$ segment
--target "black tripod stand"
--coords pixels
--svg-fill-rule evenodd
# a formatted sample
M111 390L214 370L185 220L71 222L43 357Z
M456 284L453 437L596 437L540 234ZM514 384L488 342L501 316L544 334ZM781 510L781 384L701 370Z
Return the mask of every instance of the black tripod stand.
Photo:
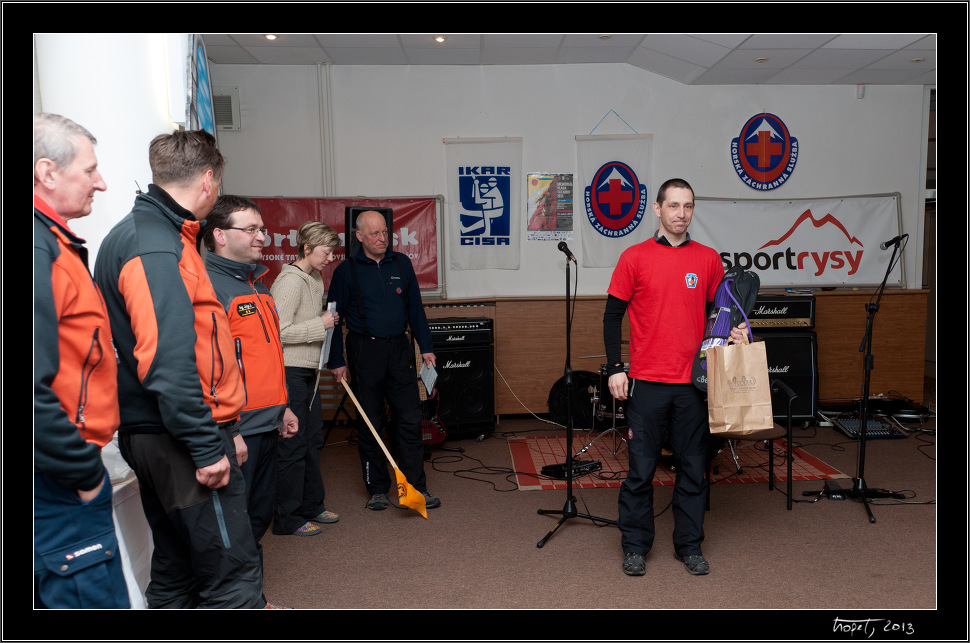
M570 354L572 309L570 299L570 281L569 262L575 260L564 242L560 242L558 248L567 255L566 271L566 357L564 377L566 396L566 461L563 466L565 478L567 482L567 499L562 510L538 510L539 515L554 514L561 515L561 519L552 528L544 538L537 543L537 548L542 548L552 535L568 520L572 518L583 518L607 524L617 524L617 522L596 517L578 512L576 506L576 500L573 494L574 460L572 449L574 422L572 410L572 371L570 361ZM591 464L586 460L585 465Z
M874 295L876 301L866 304L867 320L865 335L860 346L860 352L864 352L863 368L864 372L860 414L860 440L857 470L857 475L853 480L853 487L846 491L846 497L862 501L868 515L870 524L876 522L868 501L872 498L902 498L902 494L880 489L869 489L866 484L864 474L866 451L868 412L871 372L873 368L872 343L873 323L890 273L894 266L899 243L908 239L908 235L902 235L882 246L884 250L890 243L894 246L885 277Z

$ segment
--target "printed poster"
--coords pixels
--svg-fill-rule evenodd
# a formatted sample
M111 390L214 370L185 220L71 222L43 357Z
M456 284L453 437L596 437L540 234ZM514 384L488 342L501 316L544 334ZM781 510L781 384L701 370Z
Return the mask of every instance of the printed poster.
M527 241L571 241L573 237L573 174L531 173L527 175L528 205Z

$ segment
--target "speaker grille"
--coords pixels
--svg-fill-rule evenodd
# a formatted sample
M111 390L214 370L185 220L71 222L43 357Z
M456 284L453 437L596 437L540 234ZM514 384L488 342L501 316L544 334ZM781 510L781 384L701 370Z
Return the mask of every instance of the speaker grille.
M794 391L798 396L792 404L792 417L799 419L814 419L818 405L817 334L813 331L786 331L762 329L757 333L765 341L769 373L769 378L781 380ZM778 422L787 419L787 398L782 394L775 394L772 399L774 416Z
M494 402L494 350L492 344L492 320L487 318L468 318L450 317L430 320L436 358L438 407L438 417L445 428L448 439L472 437L494 430L495 424Z
M438 375L437 387L439 397L438 416L445 428L448 438L460 438L494 430L495 422L494 408L493 349L489 344L465 347L449 347L435 351Z

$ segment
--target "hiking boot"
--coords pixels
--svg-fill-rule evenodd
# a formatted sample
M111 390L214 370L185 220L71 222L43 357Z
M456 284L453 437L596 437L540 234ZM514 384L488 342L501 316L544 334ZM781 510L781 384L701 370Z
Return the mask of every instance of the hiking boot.
M377 511L384 510L388 507L388 499L387 494L379 493L377 494L373 494L366 504L366 508Z
M703 556L699 555L692 555L682 556L675 553L675 558L679 561L684 562L686 570L693 575L705 575L709 573L709 564Z
M622 568L625 574L631 576L641 576L645 574L645 555L633 552L624 553Z
M431 509L439 507L442 504L439 498L430 494L429 492L422 492L425 499L425 505L426 509Z
M315 517L310 519L313 522L325 524L329 524L338 522L340 516L334 512L326 510L321 513Z

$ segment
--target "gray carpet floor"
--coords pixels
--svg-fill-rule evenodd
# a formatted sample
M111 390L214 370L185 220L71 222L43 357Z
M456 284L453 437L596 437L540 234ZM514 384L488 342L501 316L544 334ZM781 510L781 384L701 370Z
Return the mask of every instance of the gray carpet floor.
M350 638L518 640L537 639L671 639L676 638L768 640L851 638L846 619L881 618L889 628L879 639L901 627L917 630L895 632L907 640L938 636L945 620L937 618L955 594L937 592L939 551L951 533L938 530L935 379L928 377L930 418L904 438L867 440L862 472L868 487L902 493L906 499L871 499L872 523L862 502L821 497L822 482L794 481L793 510L787 511L783 484L771 491L763 484L713 484L710 510L706 515L704 552L712 570L708 576L692 577L672 555L671 487L656 488L657 539L642 578L622 574L619 529L597 519L616 520L617 489L574 490L576 511L594 518L570 517L540 549L536 544L555 527L559 515L541 515L538 510L562 511L569 497L565 491L518 491L511 475L508 438L561 430L532 416L503 417L485 439L449 440L442 445L462 452L432 449L426 462L429 489L443 501L425 520L416 511L394 506L382 512L368 511L352 427L336 425L321 456L329 508L341 518L313 537L267 535L263 538L265 594L269 602L293 608L333 610L326 618L369 619L364 610L541 610L523 631L499 614L478 616L459 631L419 634L393 629L400 618L378 619ZM850 476L857 476L861 445L830 426L814 425L794 429L794 444ZM958 498L948 498L961 512L955 523L960 566L963 617L952 624L966 626L966 532L965 463L961 460ZM683 616L644 619L635 629L613 610L710 610L686 628ZM765 609L769 623L794 611L784 631L764 631L754 624ZM966 450L965 420L949 429L960 434L960 448ZM392 628L383 636L365 628ZM735 631L750 622L749 632Z

